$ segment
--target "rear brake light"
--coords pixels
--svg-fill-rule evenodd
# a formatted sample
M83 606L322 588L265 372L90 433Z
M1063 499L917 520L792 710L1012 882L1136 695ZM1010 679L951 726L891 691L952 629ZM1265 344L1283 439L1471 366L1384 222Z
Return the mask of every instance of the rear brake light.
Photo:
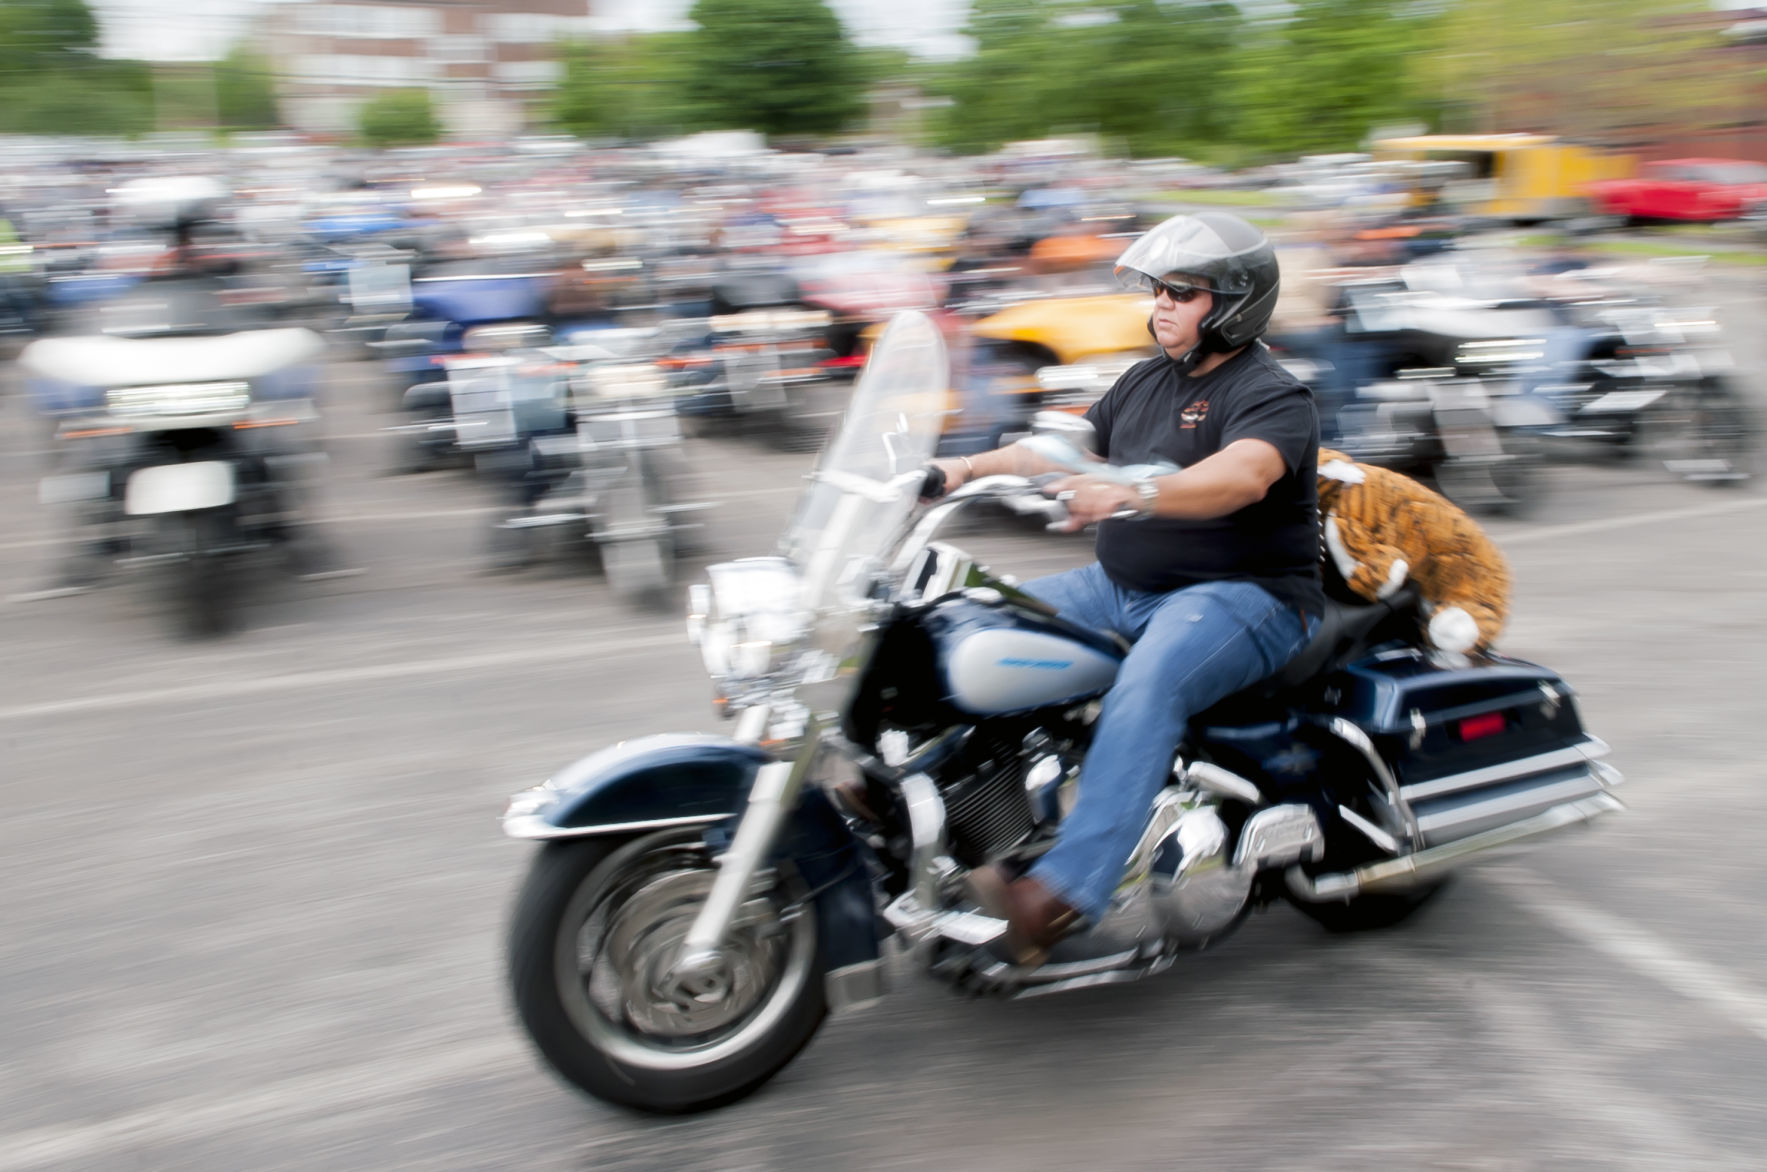
M1491 713L1463 719L1455 726L1462 742L1500 734L1505 731L1506 721L1503 713Z

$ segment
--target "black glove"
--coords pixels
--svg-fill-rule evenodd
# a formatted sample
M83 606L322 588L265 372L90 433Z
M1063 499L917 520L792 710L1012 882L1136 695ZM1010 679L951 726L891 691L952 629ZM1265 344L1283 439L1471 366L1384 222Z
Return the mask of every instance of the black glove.
M927 464L924 470L924 477L919 496L922 501L935 501L946 495L948 482L945 471L937 465Z

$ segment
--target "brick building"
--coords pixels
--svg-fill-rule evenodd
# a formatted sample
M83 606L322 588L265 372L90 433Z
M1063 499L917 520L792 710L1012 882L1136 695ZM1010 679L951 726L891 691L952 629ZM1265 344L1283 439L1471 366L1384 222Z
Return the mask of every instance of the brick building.
M559 40L592 36L594 0L309 0L271 6L258 30L258 46L272 63L282 117L292 128L315 134L346 135L355 131L357 107L376 94L392 88L428 88L449 137L491 140L517 132L535 121L533 108L560 76L554 50Z

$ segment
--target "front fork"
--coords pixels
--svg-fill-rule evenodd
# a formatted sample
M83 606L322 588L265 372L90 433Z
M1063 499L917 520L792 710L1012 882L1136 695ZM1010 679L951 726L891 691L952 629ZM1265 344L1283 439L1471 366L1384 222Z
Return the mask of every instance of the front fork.
M760 767L729 849L716 860L718 869L708 896L686 935L671 975L683 984L718 972L724 963L723 947L737 912L748 896L750 886L768 857L786 819L795 806L822 748L820 723L811 718L804 730L801 750L793 760L770 762ZM745 744L759 744L767 728L772 707L763 704L744 710L734 739Z

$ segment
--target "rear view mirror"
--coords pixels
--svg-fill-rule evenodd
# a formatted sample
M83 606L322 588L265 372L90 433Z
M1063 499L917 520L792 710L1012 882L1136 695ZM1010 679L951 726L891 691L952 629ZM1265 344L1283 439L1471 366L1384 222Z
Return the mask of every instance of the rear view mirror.
M1035 413L1032 422L1032 435L1057 437L1065 440L1085 453L1094 453L1097 447L1095 427L1083 416L1069 412L1054 410L1043 410Z

